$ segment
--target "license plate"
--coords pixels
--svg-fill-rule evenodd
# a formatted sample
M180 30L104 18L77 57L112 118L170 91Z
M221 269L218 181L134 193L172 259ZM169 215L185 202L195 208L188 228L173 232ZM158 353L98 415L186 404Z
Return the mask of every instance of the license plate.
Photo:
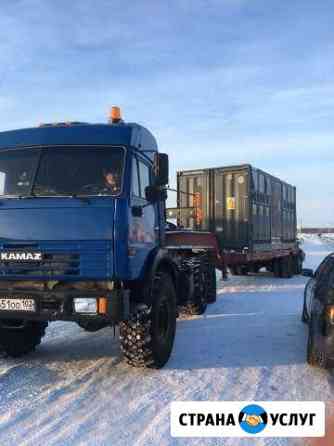
M0 311L12 311L35 312L35 302L33 299L25 298L18 299L8 298L0 298Z

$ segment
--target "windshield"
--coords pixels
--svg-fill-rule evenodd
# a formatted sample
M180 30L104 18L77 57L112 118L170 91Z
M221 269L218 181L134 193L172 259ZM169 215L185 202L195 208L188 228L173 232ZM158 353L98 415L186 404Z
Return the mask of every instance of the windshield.
M38 149L22 149L0 152L0 196L20 197L31 196L69 196L82 195L86 196L95 195L119 195L121 191L124 163L124 149L120 147L53 147Z

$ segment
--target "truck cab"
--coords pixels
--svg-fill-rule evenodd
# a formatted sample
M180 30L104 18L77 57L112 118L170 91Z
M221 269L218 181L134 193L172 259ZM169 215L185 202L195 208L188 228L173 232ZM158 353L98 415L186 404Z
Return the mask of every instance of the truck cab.
M40 127L0 132L0 345L10 356L19 356L34 349L40 342L48 322L56 320L74 321L87 330L94 331L107 325L120 324L121 345L128 362L137 365L160 367L168 360L174 340L176 313L176 295L175 266L164 246L165 232L165 187L168 182L168 156L158 153L157 142L149 130L139 124L122 122L119 109L114 108L109 124L66 123L44 124ZM151 338L141 345L134 323Z

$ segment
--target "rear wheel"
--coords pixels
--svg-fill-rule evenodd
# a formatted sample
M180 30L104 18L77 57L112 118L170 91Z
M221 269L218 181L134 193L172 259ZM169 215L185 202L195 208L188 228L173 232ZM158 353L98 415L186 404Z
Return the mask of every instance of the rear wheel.
M280 277L285 278L291 278L293 274L292 256L286 256L288 257L283 257L280 259L281 267L281 273Z
M165 272L161 272L156 274L153 280L151 305L137 305L129 320L120 323L120 333L121 349L128 364L136 367L159 368L163 367L170 357L174 342L176 325L176 294L173 282L169 274Z
M281 259L276 259L274 260L273 261L273 273L275 277L280 278L281 276Z
M207 296L207 302L210 304L216 302L217 298L217 294L216 275L216 270L214 265L210 264L209 264L207 268L207 276L206 280L208 289Z
M0 345L7 355L13 357L19 357L35 350L36 346L40 344L42 338L45 334L45 330L48 324L47 322L28 321L16 320L0 320Z
M244 265L240 267L240 274L245 276L249 274L249 267Z
M236 276L239 275L240 275L240 271L238 267L236 266L232 266L230 267L229 267L231 274Z
M257 265L253 265L251 271L256 274L258 274L261 268L259 268L261 267Z
M189 280L188 295L182 307L181 312L190 315L199 315L203 314L206 310L208 301L208 294L209 290L208 283L206 279L205 263L201 257L194 257L187 259L184 263L184 268L187 272L187 276Z
M293 263L294 273L295 275L299 275L302 273L303 265L303 261L301 256L299 255L295 256L293 256Z

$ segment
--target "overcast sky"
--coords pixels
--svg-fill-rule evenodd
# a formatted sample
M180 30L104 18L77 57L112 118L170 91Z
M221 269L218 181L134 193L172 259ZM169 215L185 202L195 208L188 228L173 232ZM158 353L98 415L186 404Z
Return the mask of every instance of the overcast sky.
M41 122L64 120L106 121L108 108L113 104L121 106L125 120L136 121L147 126L156 135L161 150L169 153L174 181L176 170L244 163L251 163L296 185L298 189L299 219L309 225L334 225L333 201L334 180L334 3L330 0L255 0L99 1L2 0L0 15L0 126L2 130L36 125Z

